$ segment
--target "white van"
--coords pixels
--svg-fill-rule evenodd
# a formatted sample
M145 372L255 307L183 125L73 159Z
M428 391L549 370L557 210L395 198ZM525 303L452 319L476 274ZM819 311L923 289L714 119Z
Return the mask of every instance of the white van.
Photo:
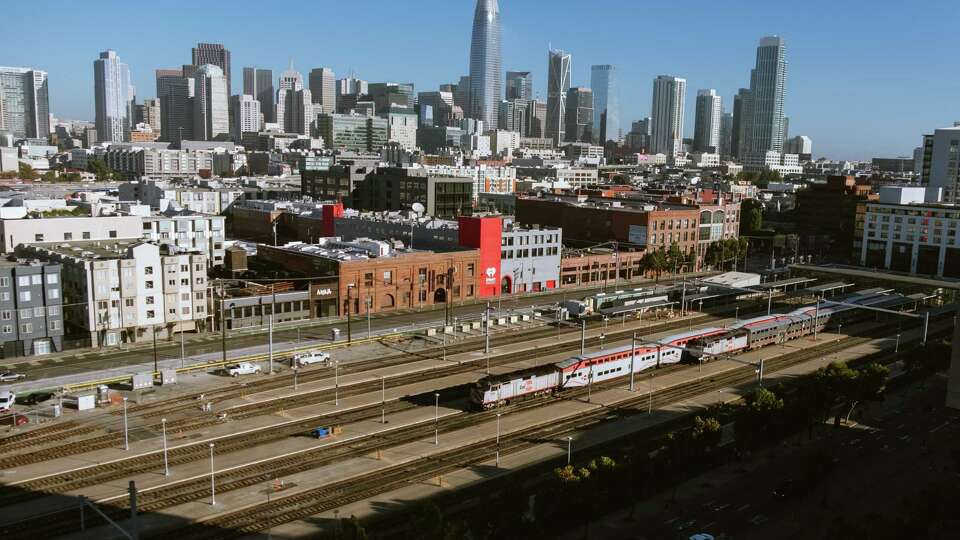
M329 353L318 351L312 351L295 354L292 360L292 366L297 367L301 367L318 363L324 366L331 366L331 358Z
M12 409L12 408L15 403L16 397L14 392L7 390L3 390L5 391L0 391L0 412L6 412Z

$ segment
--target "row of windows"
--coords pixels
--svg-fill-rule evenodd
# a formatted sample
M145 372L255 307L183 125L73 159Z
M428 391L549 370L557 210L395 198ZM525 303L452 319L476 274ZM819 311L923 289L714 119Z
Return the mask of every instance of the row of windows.
M74 232L64 232L62 240L65 241L69 241L74 240ZM35 242L45 242L45 237L44 233L35 233ZM81 238L85 240L91 239L91 232L87 231L83 231L81 234ZM117 230L111 230L107 232L109 238L117 238Z
M24 323L20 325L20 332L23 334L30 334L34 332L34 323ZM62 322L59 320L51 320L48 325L49 329L53 331L62 329ZM7 334L11 334L13 331L13 325L7 324L2 326L2 333Z
M31 291L26 290L24 291L19 291L18 295L20 302L29 302L33 300ZM46 292L46 298L50 300L55 300L60 298L59 289L48 289ZM7 302L11 300L11 293L3 290L0 294L0 301Z
M26 287L32 285L40 285L43 281L43 276L40 274L33 274L31 275L23 275L17 277L17 283L19 287ZM59 274L46 274L46 280L47 284L57 284L59 281ZM11 286L11 279L8 277L0 277L0 288Z
M503 250L501 253L501 259L525 258L532 257L554 256L559 254L559 247L552 247L550 248L541 248L509 250Z

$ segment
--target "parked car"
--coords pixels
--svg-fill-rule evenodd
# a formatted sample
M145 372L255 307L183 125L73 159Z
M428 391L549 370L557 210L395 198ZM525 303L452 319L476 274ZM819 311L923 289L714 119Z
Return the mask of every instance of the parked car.
M318 363L324 366L331 366L331 358L329 353L318 351L312 351L295 354L292 360L292 365L296 367L301 367Z
M256 374L261 373L261 367L257 364L250 362L243 362L232 365L226 367L226 373L233 377L237 377L241 375Z
M12 372L2 372L0 375L0 382L13 382L27 378L25 374Z
M0 391L0 412L5 412L11 410L16 400L16 396L14 392L7 390L3 390L5 391Z

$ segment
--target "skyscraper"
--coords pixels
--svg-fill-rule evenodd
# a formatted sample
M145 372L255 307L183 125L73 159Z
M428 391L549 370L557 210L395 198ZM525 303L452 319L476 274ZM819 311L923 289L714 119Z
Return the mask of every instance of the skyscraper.
M251 95L244 94L231 96L230 105L230 134L234 141L240 141L243 133L259 131L262 119L260 107L260 102Z
M50 132L49 117L48 79L47 72L27 67L0 67L0 130L10 131L15 138L47 138Z
M512 100L519 99L526 100L530 100L533 96L533 83L532 74L529 72L508 71L506 75L506 89L505 100Z
M571 55L559 50L550 50L548 54L548 93L546 123L544 137L553 139L555 145L565 141L564 131L565 127L566 96L571 84Z
M527 103L529 103L526 115L526 137L541 138L546 137L545 131L547 112L547 106L545 102L537 100L532 100Z
M513 99L511 100L503 100L500 105L499 114L498 129L516 132L525 137L527 131L527 122L526 117L530 101L519 99Z
M665 75L660 75L654 81L651 120L651 152L672 155L679 153L682 148L686 89L686 79Z
M303 90L303 82L302 75L293 69L292 59L287 70L283 71L280 76L277 93L275 120L284 131L292 132L291 125L286 120L287 101L291 91L292 92Z
M787 65L784 40L775 36L761 38L757 49L756 66L752 71L750 88L752 107L748 148L751 153L763 153L769 151L782 152L784 139L784 96Z
M732 155L731 151L733 130L733 115L730 113L723 113L721 117L720 138L720 145L719 152L723 160L724 159L729 159Z
M591 69L591 88L593 92L594 108L593 126L594 138L598 144L604 144L608 140L614 140L619 138L621 134L619 107L619 93L617 73L615 66L609 65L593 65Z
M193 126L193 137L197 140L213 140L222 135L230 134L229 113L229 108L226 79L220 67L212 64L204 64L197 68L194 79L195 83Z
M501 29L500 12L497 0L477 0L473 25L470 58L470 79L469 116L476 119L483 120L485 125L496 126L498 118L498 109L501 98L502 85L501 56Z
M732 157L739 159L743 158L745 154L749 152L749 136L752 118L752 97L749 89L741 88L735 96L733 104L733 114L730 152Z
M593 142L594 98L590 88L576 87L568 89L566 104L566 119L565 136L567 142L584 142L589 143Z
M211 64L220 67L227 84L227 95L231 95L231 68L230 51L225 48L223 44L209 43L198 43L197 47L192 48L192 65L199 66L206 64Z
M467 115L469 111L470 99L470 89L471 85L469 76L461 76L453 92L454 100L454 104L462 109L465 115Z
M714 89L698 89L695 112L694 150L700 152L718 153L720 146L720 135L722 108L721 98Z
M268 69L261 69L253 67L244 67L243 72L244 86L243 93L251 96L257 100L260 104L260 111L263 116L264 122L275 122L274 113L275 115L274 104L275 94L272 70Z
M308 76L308 85L315 108L315 113L334 113L336 110L336 81L334 73L330 68L316 68L311 70Z
M193 101L195 87L193 77L184 76L183 69L159 69L155 71L156 77L156 94L160 103L161 121L161 141L174 142L183 139L189 140L193 138Z
M128 65L121 62L115 51L109 50L100 53L99 58L94 61L95 107L95 120L98 142L121 142L129 140L130 123L132 119L133 98Z
M310 90L306 88L302 88L298 90L288 90L286 93L284 117L284 131L287 133L297 133L305 135L310 134L311 123L315 120L316 116L314 112L315 105L313 104L312 97Z

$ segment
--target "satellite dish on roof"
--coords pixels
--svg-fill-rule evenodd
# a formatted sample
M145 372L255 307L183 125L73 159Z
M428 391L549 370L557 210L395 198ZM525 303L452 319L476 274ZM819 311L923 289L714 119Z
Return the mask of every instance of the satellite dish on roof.
M423 204L418 202L414 202L411 206L411 209L419 215L421 215L425 212L425 208Z

